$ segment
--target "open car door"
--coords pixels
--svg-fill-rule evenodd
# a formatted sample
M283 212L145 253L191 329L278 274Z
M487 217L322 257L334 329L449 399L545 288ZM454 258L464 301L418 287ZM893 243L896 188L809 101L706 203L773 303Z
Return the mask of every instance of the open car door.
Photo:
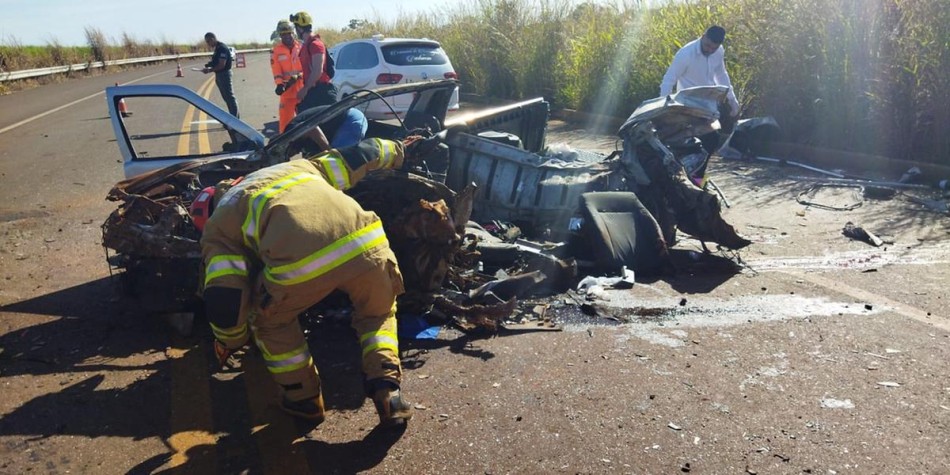
M197 158L246 158L250 151L263 149L265 137L253 128L188 88L176 85L135 85L110 87L105 90L111 121L123 162L124 176L128 178Z

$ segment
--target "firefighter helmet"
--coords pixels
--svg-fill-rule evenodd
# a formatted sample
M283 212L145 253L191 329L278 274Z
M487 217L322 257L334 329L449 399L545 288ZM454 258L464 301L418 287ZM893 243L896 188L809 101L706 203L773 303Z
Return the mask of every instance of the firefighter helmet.
M308 27L312 26L312 18L306 11L302 11L294 14L291 14L289 19L295 26L300 27Z
M294 26L290 21L286 20L280 20L277 25L276 31L279 35L288 34L294 34Z
M192 203L189 209L189 213L196 228L202 232L213 210L213 202L215 191L215 186L209 186L200 191Z

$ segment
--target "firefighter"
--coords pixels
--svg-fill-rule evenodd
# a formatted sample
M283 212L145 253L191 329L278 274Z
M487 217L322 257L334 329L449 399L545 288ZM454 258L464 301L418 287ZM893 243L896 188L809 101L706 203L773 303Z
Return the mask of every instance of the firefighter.
M303 86L302 75L302 68L299 55L301 46L294 36L294 26L287 20L280 20L277 26L277 31L280 36L280 43L274 46L270 62L276 86L275 92L279 97L279 132L283 133L290 121L295 117L298 101L297 94Z
M400 395L401 368L396 329L396 297L404 291L402 277L377 214L363 210L355 200L342 193L372 170L402 167L406 148L414 144L369 138L353 146L334 149L311 158L294 160L256 171L239 180L217 186L213 199L195 199L206 209L192 211L204 217L201 244L204 263L204 297L207 316L215 337L214 347L218 362L226 367L232 354L253 336L274 379L284 390L280 408L293 415L320 423L325 419L321 382L296 316L337 289L347 293L353 304L352 326L356 331L362 350L362 368L367 395L374 401L382 426L400 425L411 418L410 406Z

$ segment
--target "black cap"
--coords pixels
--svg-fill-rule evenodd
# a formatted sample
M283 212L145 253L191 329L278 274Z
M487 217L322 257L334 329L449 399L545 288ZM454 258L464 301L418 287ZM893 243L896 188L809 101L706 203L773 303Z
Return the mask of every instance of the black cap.
M717 25L713 25L706 30L705 35L708 39L718 44L722 44L724 40L726 32L724 28Z

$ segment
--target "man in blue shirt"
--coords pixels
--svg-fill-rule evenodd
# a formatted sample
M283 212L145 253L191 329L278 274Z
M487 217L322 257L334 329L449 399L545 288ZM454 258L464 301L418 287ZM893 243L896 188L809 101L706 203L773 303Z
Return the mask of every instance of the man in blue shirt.
M315 154L335 148L345 147L357 144L364 138L368 128L368 122L364 114L356 108L350 108L344 113L339 114L310 131L304 136L305 140L299 141L306 155ZM321 113L330 106L318 106L300 113L288 124L287 131L314 116Z
M217 40L214 33L209 32L204 35L206 44L210 47L214 49L212 60L206 64L202 72L206 74L211 72L215 72L215 81L221 95L227 106L229 113L235 117L240 118L237 102L233 92L232 79L232 58L230 48L225 44Z

